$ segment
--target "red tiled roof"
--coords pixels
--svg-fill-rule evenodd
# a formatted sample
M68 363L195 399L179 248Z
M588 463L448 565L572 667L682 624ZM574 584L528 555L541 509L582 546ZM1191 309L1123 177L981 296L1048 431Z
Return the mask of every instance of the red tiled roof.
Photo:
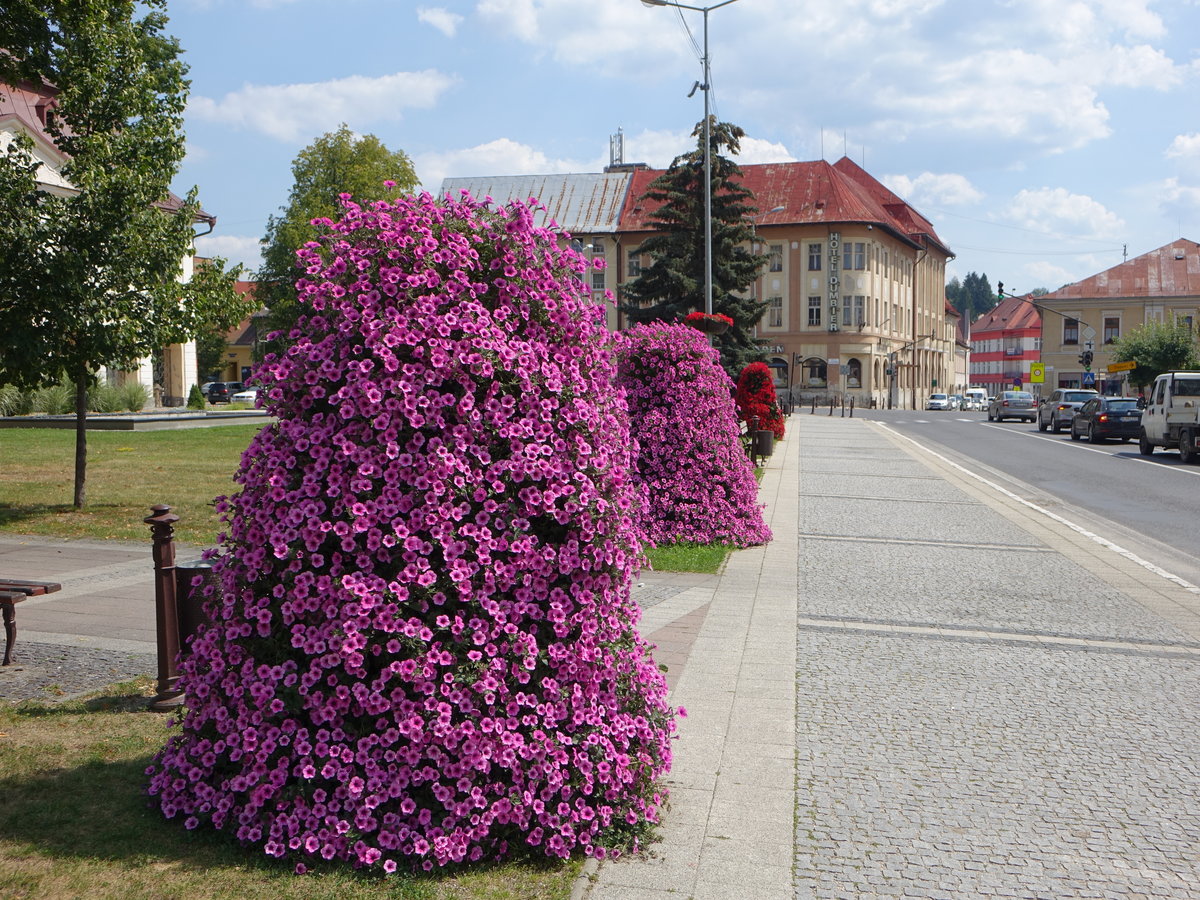
M1096 298L1163 297L1200 295L1200 246L1191 240L1180 239L1075 283L1067 285L1048 295L1046 299L1050 301L1056 300Z
M985 332L1040 328L1041 320L1040 314L1036 308L1028 299L1020 297L1009 297L1004 299L990 311L979 317L971 326L971 333L973 337Z
M920 245L926 237L950 253L926 219L849 159L844 157L834 165L821 161L745 165L740 183L751 191L760 214L754 218L757 225L866 223L883 228L914 245ZM634 172L621 217L621 230L653 231L650 217L660 204L642 198L652 181L665 170L642 169Z
M15 120L19 128L27 133L37 141L50 148L62 158L62 154L44 125L44 109L57 107L57 88L47 83L36 85L28 80L15 85L0 84L0 123L10 118ZM167 198L155 205L167 211L174 211L182 208L183 200L169 191ZM196 222L215 224L216 217L198 208L195 217Z

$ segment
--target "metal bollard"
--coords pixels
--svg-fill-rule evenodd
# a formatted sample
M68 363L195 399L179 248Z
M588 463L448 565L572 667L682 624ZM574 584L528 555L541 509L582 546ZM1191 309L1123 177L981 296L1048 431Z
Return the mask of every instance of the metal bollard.
M178 677L177 660L180 644L180 637L175 576L175 553L173 528L180 516L171 513L169 506L160 504L151 507L152 515L143 520L151 527L155 580L155 598L158 669L157 694L149 703L150 710L167 712L179 708L183 702L183 692L177 687Z

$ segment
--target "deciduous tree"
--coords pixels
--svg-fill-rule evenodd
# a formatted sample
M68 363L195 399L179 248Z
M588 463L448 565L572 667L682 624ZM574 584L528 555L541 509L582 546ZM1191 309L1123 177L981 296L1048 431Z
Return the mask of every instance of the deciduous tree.
M1129 379L1132 384L1142 386L1152 384L1157 376L1168 371L1200 369L1200 348L1197 343L1197 335L1190 323L1175 317L1168 321L1152 321L1131 330L1113 342L1111 349L1114 362L1135 362L1138 366L1130 372Z
M42 189L31 140L16 140L0 158L0 380L27 385L68 375L76 387L77 428L74 506L85 504L87 391L100 367L126 368L165 345L185 341L205 326L232 327L244 312L221 260L199 268L189 284L180 283L183 261L192 250L193 226L199 207L194 188L182 202L168 192L184 154L182 119L188 87L177 41L165 34L165 0L64 0L36 5L18 4L15 20L21 25L14 49L1 70L11 84L22 78L57 91L46 125L48 135L65 158L61 173L72 190L52 194Z
M411 162L405 152L389 150L375 135L358 136L343 123L337 130L322 135L299 153L292 165L294 181L287 204L278 215L270 217L264 242L263 263L257 274L259 298L269 311L262 333L281 332L281 338L261 344L263 352L278 351L287 343L286 335L295 325L300 313L295 284L304 274L296 265L296 252L321 233L321 227L313 224L314 219L336 220L342 213L340 197L346 193L362 204L381 199L390 199L416 189L419 183Z

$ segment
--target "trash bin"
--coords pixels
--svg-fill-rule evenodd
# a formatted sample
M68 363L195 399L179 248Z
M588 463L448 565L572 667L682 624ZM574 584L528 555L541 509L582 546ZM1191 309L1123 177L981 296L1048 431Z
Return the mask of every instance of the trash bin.
M752 439L753 449L752 455L755 457L770 457L773 453L774 441L775 439L774 432L770 430L754 430Z
M177 611L180 634L180 654L187 653L190 638L195 635L201 626L211 621L204 611L204 590L207 585L219 585L219 580L213 571L211 560L197 559L175 564L175 575ZM193 587L193 581L200 575L203 579Z

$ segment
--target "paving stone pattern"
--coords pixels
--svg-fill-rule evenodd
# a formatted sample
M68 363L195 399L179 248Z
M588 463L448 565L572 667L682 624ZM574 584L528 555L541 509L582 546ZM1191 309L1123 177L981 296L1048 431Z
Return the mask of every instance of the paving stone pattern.
M878 430L810 427L802 431L797 683L797 763L796 898L1200 898L1200 656L1197 642L971 495L929 475L926 465L906 457ZM842 442L868 471L888 468L889 479L864 478L839 465L829 438Z

